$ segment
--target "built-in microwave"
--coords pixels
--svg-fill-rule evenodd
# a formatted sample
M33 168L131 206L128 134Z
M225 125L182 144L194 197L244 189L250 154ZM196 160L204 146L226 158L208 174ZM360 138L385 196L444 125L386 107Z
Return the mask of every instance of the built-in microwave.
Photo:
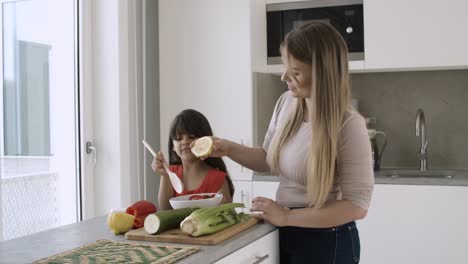
M310 21L323 21L332 25L340 32L346 42L348 48L350 60L364 60L364 36L363 13L363 0L309 0L311 1L292 2L269 4L267 6L267 46L268 64L281 64L280 45L287 33L304 23Z

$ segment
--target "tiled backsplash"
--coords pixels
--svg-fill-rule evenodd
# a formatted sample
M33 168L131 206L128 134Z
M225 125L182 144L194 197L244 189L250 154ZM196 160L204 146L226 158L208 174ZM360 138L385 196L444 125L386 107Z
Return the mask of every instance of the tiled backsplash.
M420 146L420 138L415 135L415 122L417 109L421 108L425 111L426 127L426 137L428 141L428 168L468 168L468 70L452 70L448 71L425 71L403 72L371 73L351 74L353 98L359 99L359 111L366 117L376 117L377 121L374 126L377 130L385 132L388 138L387 148L383 154L381 167L409 167L416 168L420 165L417 156Z
M287 87L285 83L281 81L280 76L262 73L254 73L253 78L254 85L253 94L253 101L254 99L253 110L254 114L253 119L254 136L253 143L256 146L262 146L266 132L273 114L274 108L278 99L287 89Z

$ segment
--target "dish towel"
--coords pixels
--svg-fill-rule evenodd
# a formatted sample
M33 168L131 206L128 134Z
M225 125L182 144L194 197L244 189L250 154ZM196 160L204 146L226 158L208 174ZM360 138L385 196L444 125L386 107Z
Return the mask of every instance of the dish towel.
M77 248L42 259L33 263L37 264L52 263L56 264L75 263L87 263L91 264L112 263L149 263L153 264L168 263L173 263L190 255L198 251L199 247L183 247L165 246L154 244L129 242L125 242L106 240L97 240L97 241Z

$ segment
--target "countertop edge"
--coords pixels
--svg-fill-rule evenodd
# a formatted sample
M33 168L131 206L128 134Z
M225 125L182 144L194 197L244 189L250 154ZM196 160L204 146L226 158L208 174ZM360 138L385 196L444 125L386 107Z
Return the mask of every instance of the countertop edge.
M29 263L79 247L97 241L95 240L106 239L117 241L134 242L138 242L146 244L156 244L176 246L191 246L200 247L200 251L178 261L179 264L213 263L270 233L277 229L277 227L265 222L261 222L218 244L210 246L168 243L138 241L132 240L126 240L123 235L114 236L107 228L106 223L106 216L100 216L80 222L59 227L22 237L5 241L0 241L0 263Z
M379 171L374 171L375 179L375 184L405 185L422 185L445 186L468 186L468 170L450 170L457 172L457 177L451 179L443 178L432 178L428 177L412 178L403 178L383 176L385 172L397 170L393 168L391 169L383 169ZM269 182L280 182L280 177L276 175L271 175L263 173L254 173L252 177L252 181Z

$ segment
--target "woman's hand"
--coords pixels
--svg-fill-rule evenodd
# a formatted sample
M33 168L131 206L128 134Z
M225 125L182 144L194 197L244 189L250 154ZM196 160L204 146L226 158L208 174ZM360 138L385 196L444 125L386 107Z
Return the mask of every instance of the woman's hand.
M164 157L163 153L160 151L159 151L154 159L153 158L152 167L153 171L158 173L162 176L168 176L167 172L166 171L163 166L164 163L167 167L168 165L168 164Z
M263 197L257 197L253 199L252 204L250 211L255 212L263 212L255 215L255 217L262 219L276 226L288 226L287 220L290 209L279 205L274 201L270 199Z

